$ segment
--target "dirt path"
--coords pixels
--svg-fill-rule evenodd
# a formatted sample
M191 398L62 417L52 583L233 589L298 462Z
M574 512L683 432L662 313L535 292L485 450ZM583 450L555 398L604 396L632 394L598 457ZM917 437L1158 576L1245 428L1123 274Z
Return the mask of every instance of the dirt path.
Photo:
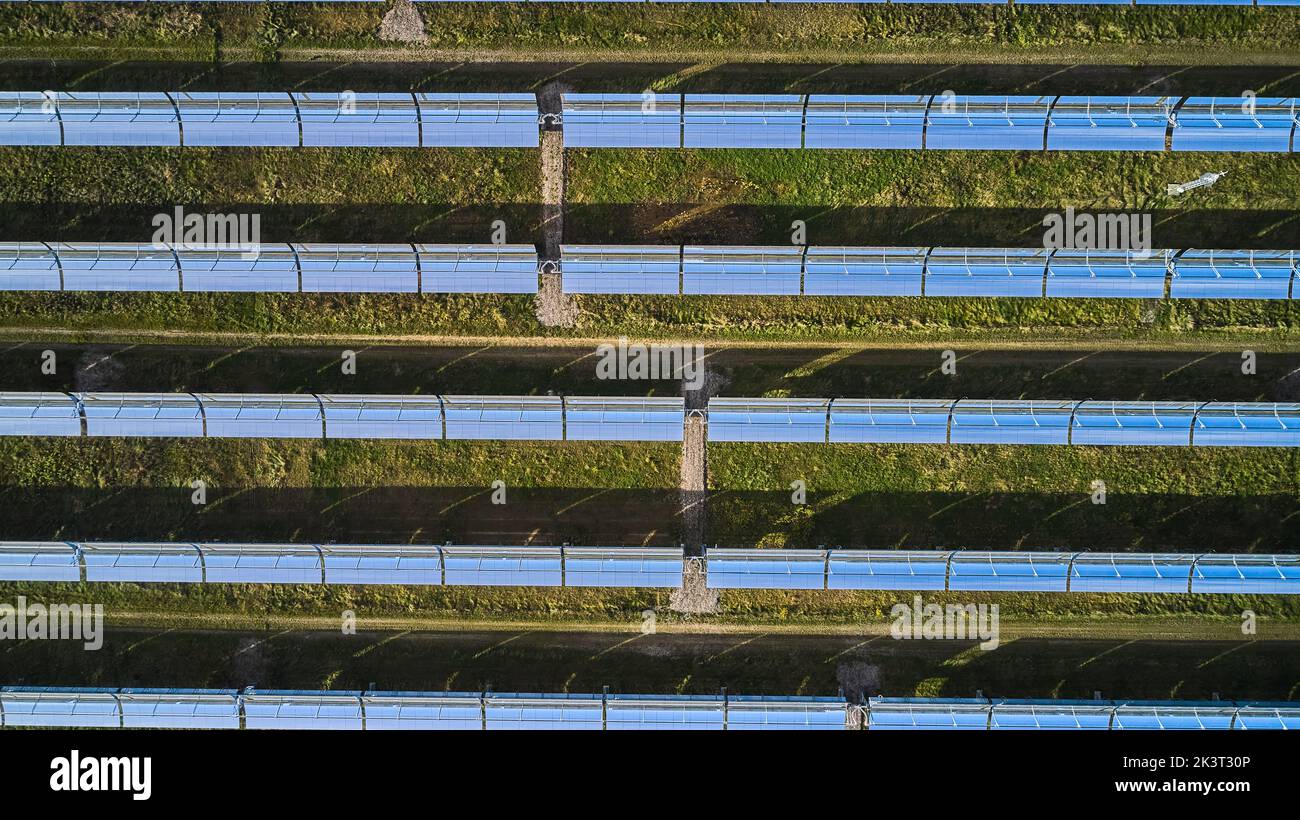
M540 185L543 205L544 263L534 313L544 327L573 327L577 322L579 311L575 298L563 292L561 275L556 264L560 259L564 233L565 187L566 164L562 131L551 122L542 125L540 159ZM538 93L539 110L543 117L558 117L562 114L561 87L553 82Z

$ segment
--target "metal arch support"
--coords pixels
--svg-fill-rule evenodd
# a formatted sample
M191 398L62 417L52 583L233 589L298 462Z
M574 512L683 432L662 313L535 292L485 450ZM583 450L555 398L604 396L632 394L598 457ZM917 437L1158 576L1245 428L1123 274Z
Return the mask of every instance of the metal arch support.
M66 147L66 131L64 121L62 120L61 111L58 100L58 96L59 92L43 92L43 97L51 103L53 107L56 119L59 125L60 137L60 147Z
M116 707L118 720L119 722L118 729L126 729L125 724L124 709L121 697L122 690L119 689L110 694L114 700Z
M727 686L721 687L721 692L723 711L723 731L729 730L729 698Z
M1188 444L1189 448L1196 446L1194 440L1197 421L1200 413L1212 401L1207 401L1200 404L1194 411L1189 427L1189 433Z
M320 582L322 586L326 584L326 580L325 555L322 548L319 544L311 544L310 546L316 551L320 564Z
M801 247L800 254L799 294L801 296L806 295L807 259L809 247L806 241Z
M946 426L946 444L952 444L951 435L956 407L964 397L953 401L949 408Z
M206 584L207 582L207 576L206 557L199 543L193 543L189 544L194 547L199 559L202 582Z
M830 562L831 550L827 549L824 549L823 562L823 590L828 590L829 588Z
M1186 249L1179 249L1171 255L1167 255L1165 267L1166 271L1164 286L1164 294L1163 298L1167 300L1172 298L1172 286L1176 271L1178 261L1186 251Z
M4 698L1 695L0 698L0 728L4 728L6 724L5 721ZM0 691L0 695L4 692Z
M420 255L415 243L409 243L412 250L417 276L417 289L416 294L424 295L423 286L422 267L420 259Z
M314 393L310 394L316 400L321 416L322 437L321 435L321 441L328 440L328 431L327 427L325 409L323 401L319 395Z
M178 280L178 292L184 293L184 281L182 264L175 244L169 243L168 246L174 261L176 268Z
M1043 264L1042 286L1041 297L1046 298L1048 294L1048 284L1051 262L1058 249L1048 249Z
M200 414L202 438L207 438L208 434L206 413L206 409L202 401L196 393L188 393L195 401Z
M487 730L487 714L486 714L488 694L488 690L484 689L480 694L479 700L481 728L485 731Z
M927 95L926 105L923 111L921 134L921 150L927 149L927 145L929 118L930 112L935 95Z
M303 272L301 262L296 244L290 242L288 245L293 256L297 275L298 285L298 293L304 293Z
M358 697L361 720L361 730L364 731L367 729L366 702L366 697L368 690L364 690Z
M253 691L253 686L247 686L242 692L237 692L235 696L239 725L239 729L247 729L247 721L245 696Z
M1197 565L1202 558L1206 557L1210 553L1203 553L1194 556L1192 561L1189 567L1189 571L1187 587L1187 593L1191 595Z
M560 566L560 587L567 587L567 563L566 548L570 545L566 543L559 546Z
M1295 149L1295 139L1298 125L1300 127L1300 113L1296 109L1296 103L1293 97L1290 109L1292 122L1289 134L1288 149L1288 153L1294 153Z
M185 140L182 117L178 105L171 92L163 92L165 96L171 104L176 115L178 131L178 147L185 147Z
M416 92L410 92L417 119L417 143L419 147L425 147L423 141L424 134L422 112Z
M72 549L73 555L77 562L79 575L79 583L87 583L88 579L88 574L83 552L77 542L64 542Z
M1119 705L1117 704L1111 707L1108 717L1107 731L1114 729L1114 721Z
M1078 557L1083 553L1079 552L1076 552L1071 555L1067 564L1067 568L1065 592L1071 592L1072 579L1073 575L1073 570Z
M807 135L808 113L809 104L811 95L806 94L802 95L801 127L801 148L807 148Z
M926 296L926 288L929 272L929 263L934 247L929 245L926 249L922 259L921 282L921 297Z
M952 561L956 554L956 551L948 551L945 561L945 582L944 591L950 591L950 582Z
M1060 99L1060 95L1054 97L1048 107L1047 113L1045 118L1043 132L1043 150L1045 153L1048 149L1049 130L1050 132L1052 114L1056 105Z
M1185 96L1179 98L1177 102L1171 108L1166 118L1165 141L1164 151L1172 151L1172 147L1173 133L1176 126L1177 116L1182 107L1189 98ZM1134 0L1134 5L1136 5L1136 0Z
M60 292L65 292L66 288L65 281L65 276L61 258L57 252L50 243L46 242L40 242L51 254L54 258L59 274L59 288Z
M538 261L538 272L543 275L551 274L562 273L561 264L555 260L546 259Z
M562 394L558 397L560 398L561 416L561 441L567 441L567 403L564 395Z
M434 548L438 554L440 575L440 586L446 586L446 558L442 545L435 545Z
M81 399L71 392L65 392L64 395L68 396L73 402L78 414L80 426L79 437L88 437L88 421L84 405Z
M829 444L832 441L830 437L832 421L832 411L833 403L836 399L834 397L828 400L826 407L824 438L824 442Z
M285 91L294 108L299 142L297 147L304 147L304 128L303 121L298 101L294 93L290 91Z
M1076 402L1071 412L1067 425L1067 445L1073 445L1072 437L1078 410L1085 403L1092 399L1084 399Z
M447 422L445 404L443 396L440 394L436 396L439 406L439 414L441 430L441 440L447 440Z

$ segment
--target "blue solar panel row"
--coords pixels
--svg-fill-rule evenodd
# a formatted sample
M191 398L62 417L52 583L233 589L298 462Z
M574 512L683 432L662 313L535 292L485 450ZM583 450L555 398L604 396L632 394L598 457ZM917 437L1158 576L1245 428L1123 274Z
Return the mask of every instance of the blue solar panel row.
M0 436L174 437L328 439L647 441L682 441L685 420L684 399L665 397L404 396L360 394L286 394L0 393Z
M0 581L175 583L255 583L280 584L623 587L678 588L682 583L684 553L681 548L637 547L544 547L429 545L149 543L141 542L13 542L0 542Z
M570 94L563 96L563 116L566 144L578 147L708 148L718 147L860 149L1166 151L1292 152L1300 115L1296 98L1123 96L839 95L647 94ZM1178 1L1190 5L1250 5L1253 0ZM1138 0L1138 4L1169 4L1169 0Z
M1013 551L710 549L706 554L707 587L718 589L811 589L953 591L1130 592L1268 594L1300 594L1300 555L1236 554L1081 553L1033 551Z
M104 542L13 542L0 542L0 581L199 583L368 584L680 588L684 554L680 548L367 545L329 544L240 544ZM706 553L707 586L718 589L799 589L1300 594L1300 556L1275 554L1189 554L1014 551L713 549Z
M1297 299L1297 251L1284 250L1093 251L1072 249L785 246L562 246L562 287L567 292L584 294L1053 297L1064 298L1163 298L1167 287L1172 298ZM535 247L524 245L381 245L265 244L254 248L95 243L0 243L0 291L72 291L388 293L537 293L538 257Z
M156 245L141 243L0 243L0 290L75 291L378 293L537 293L539 256L532 245L351 245L267 243L240 247L233 243L222 245Z
M1300 403L1136 402L1015 400L795 399L714 398L710 399L708 411L708 440L714 442L902 443L991 444L1279 447L1300 447Z
M862 705L849 704L843 698L782 696L425 692L224 689L129 689L11 686L0 688L0 727L353 730L847 730L1085 730L1284 730L1300 728L1300 705L1292 702L1212 701L1172 701L871 697Z
M563 121L567 144L576 147L796 148L1164 151L1167 144L1175 151L1294 152L1298 113L1296 98L1111 96L857 95L646 94L564 94ZM19 92L0 92L0 145L226 146L533 147L540 145L536 96L527 93L247 92Z
M103 728L378 730L753 730L842 730L861 726L849 720L856 710L841 698L794 696L727 696L552 693L375 692L308 690L130 689L50 687L4 687L0 689L0 727Z
M775 246L571 246L562 247L563 288L566 292L592 294L884 296L949 296L1162 299L1168 290L1172 298L1296 299L1297 251L1268 250L1107 251L1103 250L1006 248Z
M268 92L0 92L0 145L228 146L535 147L540 144L536 95L525 93L387 93L343 91L302 93Z
M459 440L681 441L686 410L682 398L515 396L394 396L355 394L165 394L0 392L0 436L67 436ZM723 442L1011 444L1269 447L1300 447L1300 403L993 400L714 398L707 407L708 441Z
M1043 700L1021 699L874 697L868 699L865 713L867 730L1203 730L1300 729L1300 706L1292 702L1182 701L1118 701L1049 699Z

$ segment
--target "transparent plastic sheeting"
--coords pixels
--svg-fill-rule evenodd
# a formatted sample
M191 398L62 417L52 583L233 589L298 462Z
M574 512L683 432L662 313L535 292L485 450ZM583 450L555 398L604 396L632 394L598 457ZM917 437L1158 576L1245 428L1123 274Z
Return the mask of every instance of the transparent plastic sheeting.
M856 707L839 698L791 696L584 694L266 690L132 689L39 687L0 687L0 727L105 728L381 730L658 730L671 729L754 730L842 730L861 726Z
M679 397L426 396L351 394L276 394L20 393L0 392L0 436L129 437L454 440L682 441L685 414L684 400Z
M862 704L851 704L840 698L799 696L673 695L628 694L357 691L221 689L86 688L12 686L0 688L0 727L13 728L404 730L836 730L1052 729L1269 730L1300 729L1300 706L1293 702L1056 700L961 698L870 697Z
M177 245L137 243L0 243L0 290L79 291L345 293L536 293L538 288L538 255L533 245L313 244L259 243L240 248L237 236L240 217L218 217L222 223L207 226L206 235L230 238L211 245Z
M539 115L535 94L515 93L231 92L74 92L0 91L0 145L135 146L299 146L448 147L535 147L539 145Z
M1063 401L1057 400L816 399L714 398L708 404L708 441L717 442L893 443L1283 447L1300 447L1300 403Z
M0 581L253 583L615 587L681 587L684 555L681 548L421 545L20 542L0 542ZM1225 593L1232 594L1300 594L1300 555L1197 553L1193 554L1018 551L723 549L707 549L703 563L709 588L733 589Z
M1182 554L1019 551L855 550L715 549L706 551L707 586L717 589L801 589L961 591L1130 592L1268 594L1300 594L1300 556L1263 554Z
M329 584L350 585L636 587L677 588L682 585L684 552L681 548L536 546L300 544L99 542L0 542L0 581L187 583Z
M581 294L996 297L1111 298L1215 298L1285 300L1300 297L1296 285L1300 252L1289 250L1164 250L1126 251L1014 248L801 246L618 246L564 245L560 267L564 291Z
M721 147L855 149L1166 151L1294 152L1299 109L1296 98L1237 97L1233 98L1141 96L844 95L634 94L571 93L563 95L563 119L566 144L577 147L703 148ZM1207 5L1250 5L1250 0L1225 0ZM1150 4L1168 5L1170 0L1150 0Z
M563 291L581 294L1045 297L1068 298L1213 298L1279 300L1296 299L1300 251L1199 249L1134 251L1053 250L1016 248L793 246L622 246L564 245L560 265ZM112 243L0 242L0 290L26 291L268 292L294 293L537 293L539 257L530 245L260 244L254 247Z

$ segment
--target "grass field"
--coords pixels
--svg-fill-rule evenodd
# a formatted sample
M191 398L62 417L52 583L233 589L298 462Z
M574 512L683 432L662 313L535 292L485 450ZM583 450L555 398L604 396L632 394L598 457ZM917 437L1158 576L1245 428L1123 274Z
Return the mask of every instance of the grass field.
M1222 185L1174 210L1157 195L1161 181L1194 177L1209 160L1205 155L973 154L921 155L905 152L597 151L576 153L571 166L568 242L786 242L790 218L805 219L813 243L1039 245L1043 211L1069 205L1097 210L1149 209L1155 212L1155 244L1296 248L1300 226L1294 215L1300 182L1300 159L1270 157L1213 158L1230 173ZM263 213L263 241L483 242L494 219L505 219L510 241L536 241L540 227L536 157L529 151L24 149L0 149L10 173L0 180L0 208L7 240L150 240L152 215L175 207ZM576 335L692 336L721 339L1043 338L1063 330L1100 339L1156 339L1199 333L1278 341L1293 329L1298 319L1285 303L876 298L582 297ZM0 326L301 334L538 335L530 298L509 296L2 294Z
M15 51L41 51L47 57L90 52L123 58L145 56L181 59L254 56L263 60L293 59L323 52L390 52L416 59L431 53L534 59L543 55L632 55L652 59L715 58L775 59L811 56L855 60L945 55L1003 60L1046 58L1079 62L1078 55L1137 63L1177 56L1189 61L1287 59L1300 41L1300 25L1291 10L1263 8L1018 8L979 6L792 5L747 7L737 5L517 4L423 4L420 9L430 41L426 46L403 47L378 41L377 32L385 7L377 4L269 4L239 7L171 6L148 8L93 4L68 7L7 7L0 11L0 46Z
M1 443L0 537L12 539L325 541L373 543L484 543L675 544L678 537L678 448L671 445L606 446L450 443L388 445L358 442L58 440L7 439ZM1231 550L1294 550L1288 519L1297 507L1295 458L1280 451L1011 448L713 446L710 450L710 544L789 546L824 543L863 546ZM602 621L635 619L642 609L666 606L667 591L213 586L59 586L28 584L0 588L3 593L103 602L113 611L325 615L353 608L370 616L393 615ZM1262 614L1290 619L1300 615L1300 602L1274 597L1154 595L961 595L962 600L999 601L1007 619L1059 619L1129 615L1217 614L1229 618L1246 606ZM763 623L854 623L887 612L897 593L724 592L718 620ZM790 503L788 481L805 478L811 503L801 508ZM1091 479L1105 479L1109 496L1103 508L1088 504ZM208 481L208 505L191 504L191 479ZM505 506L491 504L489 484L500 478L509 488Z
M357 345L357 372L344 374L340 347L71 344L24 337L22 344L0 344L0 389L29 391L218 392L545 395L679 395L680 381L600 379L597 341L545 342L529 347L504 339L495 344ZM957 348L958 368L953 376L939 370L943 348L832 347L812 344L780 347L734 346L704 347L705 362L721 393L728 396L942 398L950 397L1196 401L1210 395L1221 401L1289 401L1300 399L1300 351L1257 351L1255 374L1243 375L1241 348L1119 350L1054 348L1018 349ZM42 373L43 351L55 352L57 373Z
M1295 551L1295 522L1300 515L1300 462L1293 451L1212 449L1190 451L1141 448L849 445L774 445L716 444L709 447L709 542L808 547L823 545L930 548L1129 550L1140 551ZM808 504L792 504L791 482L805 481ZM1106 504L1093 504L1089 494L1094 480L1105 482Z
M1300 674L1300 646L1294 641L1232 639L1187 640L1022 637L1008 640L995 651L983 652L964 641L901 641L857 635L659 634L530 631L378 632L364 629L356 635L296 630L288 632L109 629L103 650L87 653L71 641L29 641L6 654L7 684L104 686L237 687L349 690L465 691L598 692L607 684L613 693L715 694L725 685L731 694L859 695L870 694L969 697L981 689L985 696L1092 698L1096 691L1109 698L1284 699L1294 697Z

